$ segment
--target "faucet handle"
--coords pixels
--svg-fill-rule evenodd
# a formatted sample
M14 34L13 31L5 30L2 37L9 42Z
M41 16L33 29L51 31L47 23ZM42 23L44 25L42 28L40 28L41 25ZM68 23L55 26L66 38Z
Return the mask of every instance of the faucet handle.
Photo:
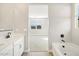
M61 41L65 43L65 40L61 40Z
M11 35L11 32L8 32L8 35Z

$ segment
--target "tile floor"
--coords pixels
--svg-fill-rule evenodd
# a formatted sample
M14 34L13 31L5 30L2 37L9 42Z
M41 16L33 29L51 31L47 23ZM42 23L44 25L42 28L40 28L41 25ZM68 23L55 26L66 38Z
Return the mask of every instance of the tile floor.
M42 51L48 51L48 37L47 36L43 36L39 35L41 36L38 35L36 36L30 36L30 40L29 38L30 42L29 41L30 45L30 51L35 51L33 52L39 51L37 52Z
M23 53L22 57L23 56L49 56L49 53L47 52L31 52L29 53Z

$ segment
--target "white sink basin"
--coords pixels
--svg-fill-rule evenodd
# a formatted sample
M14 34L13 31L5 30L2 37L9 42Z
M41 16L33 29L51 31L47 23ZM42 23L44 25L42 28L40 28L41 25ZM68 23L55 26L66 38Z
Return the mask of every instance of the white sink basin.
M7 46L11 45L12 41L11 40L7 40L3 39L1 40L0 41L0 51L7 47Z
M3 44L4 43L0 44L0 46L5 45Z
M0 44L0 46L1 46L5 45L3 44L4 43Z

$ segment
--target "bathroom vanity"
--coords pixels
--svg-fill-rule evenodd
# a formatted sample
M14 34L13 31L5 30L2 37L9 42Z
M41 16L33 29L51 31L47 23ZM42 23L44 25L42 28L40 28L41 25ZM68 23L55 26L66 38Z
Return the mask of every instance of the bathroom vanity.
M19 36L15 38L14 45L14 56L21 56L24 50L24 37L22 37L22 36L18 34L17 36Z
M16 33L16 34L12 34L10 38L7 39L7 38L3 39L4 37L3 35L7 34L8 32L2 32L2 34L0 33L0 35L1 37L0 37L0 56L21 56L24 50L24 36L23 35L19 33L20 34ZM4 33L4 34L3 33ZM2 35L2 36L1 36ZM3 36L3 37L2 37Z
M52 44L52 48L53 50L52 51L54 56L79 56L79 51L78 53L79 49L79 46L73 43L70 43L66 42L65 44L59 43L54 43ZM63 49L63 44L65 47Z
M13 54L13 45L11 41L9 40L0 40L0 56L12 56Z

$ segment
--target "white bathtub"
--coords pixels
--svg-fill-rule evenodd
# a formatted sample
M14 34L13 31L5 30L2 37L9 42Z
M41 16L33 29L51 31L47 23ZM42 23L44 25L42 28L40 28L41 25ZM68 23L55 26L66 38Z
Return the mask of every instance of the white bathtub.
M52 51L55 57L56 56L79 56L79 46L75 44L71 43L53 43L52 46ZM65 47L64 49L62 46L63 44Z

